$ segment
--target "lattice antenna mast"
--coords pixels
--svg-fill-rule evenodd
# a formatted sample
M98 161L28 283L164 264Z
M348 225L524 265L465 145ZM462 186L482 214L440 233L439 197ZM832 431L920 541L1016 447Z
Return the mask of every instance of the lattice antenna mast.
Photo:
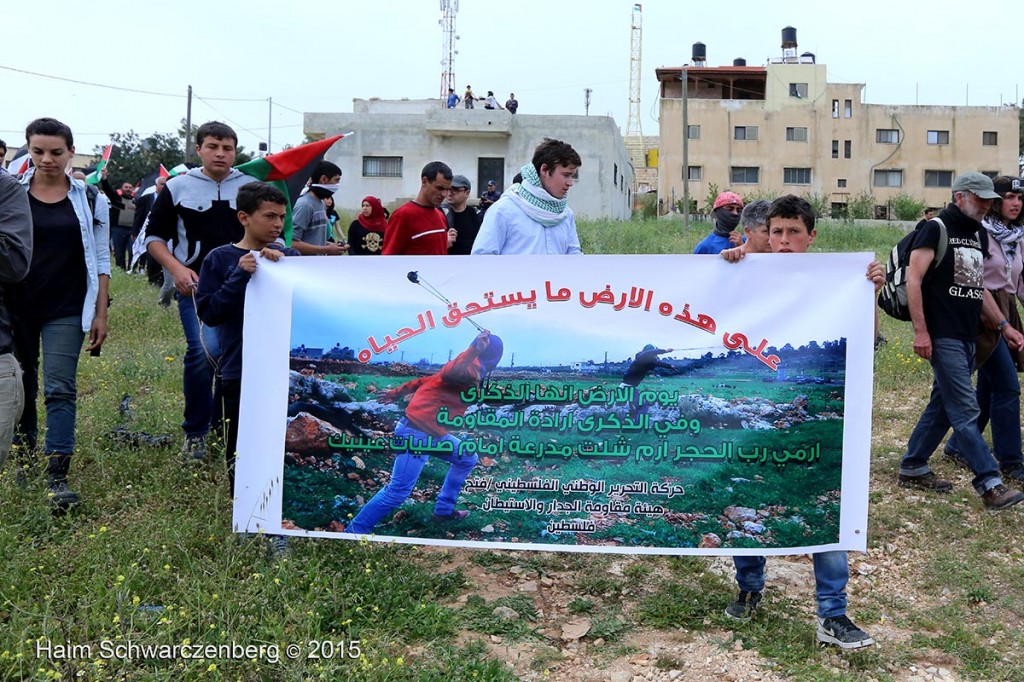
M456 33L456 17L458 10L458 0L440 0L441 18L438 23L442 26L443 38L441 63L442 67L440 90L440 98L443 100L447 98L449 88L455 88L454 65L454 58L458 53L456 43L459 37Z
M629 87L629 107L625 138L635 169L646 166L644 155L640 108L641 96L641 64L642 42L642 5L638 3L633 5L631 20L630 82Z

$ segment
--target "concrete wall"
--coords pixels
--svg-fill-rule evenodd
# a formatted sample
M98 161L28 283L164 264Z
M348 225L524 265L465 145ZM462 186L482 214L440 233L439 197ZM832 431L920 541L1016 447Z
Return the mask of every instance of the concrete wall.
M385 101L381 100L355 100L352 113L305 113L304 132L316 136L352 132L356 134L337 143L325 157L342 167L343 178L335 199L338 209L357 210L364 195L378 195L386 205L396 206L415 196L420 186L420 170L429 161L441 160L471 180L473 196L479 197L488 179L477 177L479 158L503 158L504 190L522 165L530 162L535 147L547 136L570 143L583 159L578 182L568 194L569 206L581 217L625 219L631 216L633 170L620 132L610 117L514 115L502 110L441 108L438 100ZM402 177L363 177L363 157L402 157Z

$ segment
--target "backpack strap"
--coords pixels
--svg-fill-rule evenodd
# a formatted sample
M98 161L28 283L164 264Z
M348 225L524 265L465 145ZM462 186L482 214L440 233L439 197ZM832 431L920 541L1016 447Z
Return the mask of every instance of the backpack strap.
M941 262L945 256L948 245L948 236L947 229L943 222L940 218L936 217L931 220L939 225L939 239L935 253L932 268L937 267Z

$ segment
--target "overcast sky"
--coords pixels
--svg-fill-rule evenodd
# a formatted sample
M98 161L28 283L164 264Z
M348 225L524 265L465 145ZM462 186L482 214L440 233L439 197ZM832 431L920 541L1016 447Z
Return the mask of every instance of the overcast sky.
M79 153L105 143L112 131L172 132L185 115L187 86L194 86L193 121L221 119L235 127L249 150L268 137L268 109L272 109L271 150L302 141L302 111L352 111L352 98L436 98L440 91L443 41L439 0L377 0L373 2L188 0L163 3L54 0L44 13L36 3L7 0L0 11L4 32L0 74L3 102L0 136L14 148L21 143L25 124L36 116L56 116L73 128ZM899 2L870 0L848 3L793 0L783 3L652 0L643 3L642 126L645 135L658 134L656 67L686 64L694 41L706 43L709 66L728 65L738 56L757 66L781 54L781 29L790 24L798 29L798 52L811 51L829 68L829 81L867 83L866 102L898 104L994 105L1020 100L1022 42L1015 5L970 7L944 0ZM593 88L590 115L612 115L623 129L627 123L632 2L616 0L460 0L457 22L456 90L471 84L478 95L493 89L502 103L513 90L520 103L520 114L584 114L584 88ZM148 94L77 84L18 71L170 95Z

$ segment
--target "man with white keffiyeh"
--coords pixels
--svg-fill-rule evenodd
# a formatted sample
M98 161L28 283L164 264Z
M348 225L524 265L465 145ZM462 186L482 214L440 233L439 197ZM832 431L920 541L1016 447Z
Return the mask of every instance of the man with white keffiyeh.
M513 185L487 211L471 252L476 255L541 254L573 255L582 254L573 213L567 204L566 195L574 183L582 159L569 144L547 137L536 149L531 164L524 165L521 170L523 182Z

